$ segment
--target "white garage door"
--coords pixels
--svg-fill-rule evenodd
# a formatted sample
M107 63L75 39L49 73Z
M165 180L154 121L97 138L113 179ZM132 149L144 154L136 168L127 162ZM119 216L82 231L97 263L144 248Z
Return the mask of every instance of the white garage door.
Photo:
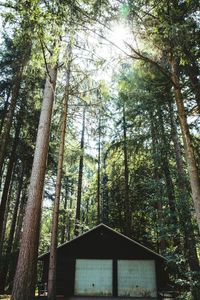
M157 297L156 288L156 284L155 263L153 260L118 260L118 296L144 297Z
M112 295L112 260L107 260L81 259L77 259L76 261L75 280L75 295L89 295L104 296L108 296Z

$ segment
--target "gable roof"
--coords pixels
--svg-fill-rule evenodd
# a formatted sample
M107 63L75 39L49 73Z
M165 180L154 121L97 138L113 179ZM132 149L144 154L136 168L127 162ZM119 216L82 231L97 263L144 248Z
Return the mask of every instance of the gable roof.
M127 240L137 246L142 248L144 250L151 253L152 254L163 260L166 260L163 256L150 249L134 240L128 237L121 233L120 233L108 226L103 223L102 223L82 234L77 237L76 237L71 240L64 243L57 247L57 249L58 249L69 246L70 245L78 240L79 240L83 239L81 238L89 234L102 228L113 233L114 234L119 236L122 238ZM39 260L43 260L42 259L50 254L50 252L46 252L38 257Z

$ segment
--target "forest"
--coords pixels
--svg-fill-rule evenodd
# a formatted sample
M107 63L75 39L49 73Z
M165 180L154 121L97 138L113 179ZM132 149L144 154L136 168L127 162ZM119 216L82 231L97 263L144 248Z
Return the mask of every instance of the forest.
M200 116L200 2L196 0L50 0L0 0L0 190L0 295L0 299L25 300L35 299L37 278L39 274L37 267L37 257L50 250L48 289L48 300L55 300L56 247L101 223L109 226L164 256L172 270L170 279L179 300L200 300L200 292Z

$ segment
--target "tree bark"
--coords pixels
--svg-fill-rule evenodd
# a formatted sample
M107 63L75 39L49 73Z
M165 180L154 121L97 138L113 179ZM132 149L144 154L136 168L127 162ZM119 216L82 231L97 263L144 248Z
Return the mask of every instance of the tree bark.
M0 135L1 137L3 127L4 125L4 123L6 116L9 103L10 93L10 91L9 91L5 101L4 107L2 113L1 111L1 116L0 131Z
M30 182L28 198L23 228L23 233L18 261L11 299L14 300L30 300L34 299L35 286L36 282L37 257L38 253L39 236L41 212L41 208L46 165L48 151L50 130L52 112L57 74L57 65L52 68L49 64L48 69L48 75L47 75L41 112L37 136L35 152Z
M180 86L177 69L177 65L175 60L172 54L171 58L171 62L170 60L171 66L172 80L173 82L175 99L177 107L179 120L180 125L183 139L184 147L186 158L191 187L193 200L196 214L197 222L200 232L200 180L197 167L196 160L194 152L191 138L187 121L187 119L184 107L183 99Z
M23 224L23 220L25 211L25 207L27 200L27 191L26 182L25 185L23 183L23 190L24 190L22 195L21 198L19 210L16 227L14 240L12 248L13 260L14 260L12 264L10 264L8 272L8 281L7 279L8 287L6 291L6 292L10 294L12 290L13 284L14 274L15 276L16 264L17 260L16 260L18 253L20 243L21 239L22 228Z
M85 128L85 116L86 108L84 105L83 111L82 130L81 137L81 141L80 148L81 152L79 164L79 170L78 183L77 202L76 210L75 225L74 235L77 236L79 235L80 223L80 212L81 204L82 186L83 169L84 165L83 163L84 153L84 146Z
M71 210L72 212L73 202L72 197L70 200L70 208L69 206L70 210L69 216L68 220L67 225L67 240L70 241L71 237L71 233L72 223L71 219L72 215Z
M67 228L66 221L67 221L66 214L68 195L68 186L65 186L64 204L63 210L64 208L62 220L61 236L61 244L63 244L66 240L66 232ZM67 180L67 182L66 185L68 182Z
M58 162L57 173L56 183L55 196L53 212L52 217L52 227L51 236L50 255L49 262L48 283L48 300L55 300L56 296L56 259L58 239L57 240L58 228L59 209L60 203L60 198L62 179L62 173L64 154L65 143L66 127L68 107L69 93L70 70L70 61L68 65L67 75L67 79L64 97L62 107L63 105L61 116L61 140L59 150Z
M127 139L127 127L126 120L125 105L123 102L123 144L124 162L124 176L125 192L124 197L125 195L125 234L129 236L130 236L131 232L132 220L131 221L132 217L131 208L129 194L129 177L128 158Z
M23 220L25 212L25 207L27 200L27 188L25 187L23 187L24 191L22 195L20 205L18 217L17 222L16 232L15 233L14 248L17 249L19 248L21 237L21 231L23 227Z
M160 106L158 106L158 114L161 133L160 135L161 139L161 146L160 144L161 152L161 164L163 172L165 177L167 193L168 200L170 211L170 216L172 228L173 243L176 248L177 246L177 250L178 250L180 243L180 237L178 231L178 223L176 207L176 200L173 181L172 180L170 170L168 157L167 148L168 143L166 137L164 125L163 118Z
M16 129L14 141L10 158L8 165L6 177L3 190L0 206L0 249L2 249L3 235L3 224L5 220L5 214L8 196L9 188L11 180L13 169L16 158L16 151L19 141L20 130L21 126L20 122L19 122ZM0 256L1 258L1 254L0 252Z
M17 219L18 211L20 200L23 184L24 172L22 168L21 175L19 181L19 183L17 195L14 209L12 219L7 245L6 251L4 264L2 272L2 276L3 280L2 285L2 289L3 293L5 291L7 275L9 266L10 259L9 258L9 254L10 256L12 252L13 240L15 232L16 223Z
M101 119L100 110L99 112L99 118L98 135L98 160L97 177L97 223L98 225L101 221Z

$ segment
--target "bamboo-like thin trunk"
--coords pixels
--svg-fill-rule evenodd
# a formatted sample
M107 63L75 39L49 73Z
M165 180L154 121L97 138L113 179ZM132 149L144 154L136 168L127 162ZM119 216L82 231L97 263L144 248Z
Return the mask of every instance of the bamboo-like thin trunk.
M97 224L99 224L101 220L101 203L100 205L101 199L101 119L100 110L99 113L99 120L98 137L98 160L97 177Z
M80 219L81 198L82 192L82 183L83 171L84 163L83 165L84 153L84 147L85 129L85 116L86 108L84 105L83 111L82 130L81 137L81 141L80 148L81 152L79 164L79 168L78 183L77 202L76 211L75 224L74 235L77 236L79 235Z
M52 222L51 238L50 255L49 261L48 282L48 300L55 300L56 296L56 258L58 239L57 240L58 226L59 210L60 202L60 198L62 179L62 173L64 154L65 143L66 127L68 107L69 93L70 68L70 63L68 63L67 78L65 93L63 100L61 118L61 140L59 150L58 162L57 173L55 193L54 208L53 207Z
M68 187L65 188L64 202L64 206L63 208L64 210L62 218L62 222L61 235L61 244L63 244L66 240L66 232L67 228L66 221L67 221L66 214L67 205L68 201L67 202L68 198Z
M23 226L23 233L15 277L11 299L14 300L30 300L34 299L36 279L37 259L38 252L39 236L41 213L41 208L44 182L47 158L49 143L50 129L52 112L54 97L57 75L57 65L53 66L48 65L48 73L45 86L42 106L39 123L33 164L30 182L28 198Z
M126 120L125 105L123 102L123 144L124 162L124 176L125 192L124 197L125 195L125 234L129 236L130 236L132 223L131 217L132 218L131 208L129 194L129 177L128 158L127 139L127 127Z

